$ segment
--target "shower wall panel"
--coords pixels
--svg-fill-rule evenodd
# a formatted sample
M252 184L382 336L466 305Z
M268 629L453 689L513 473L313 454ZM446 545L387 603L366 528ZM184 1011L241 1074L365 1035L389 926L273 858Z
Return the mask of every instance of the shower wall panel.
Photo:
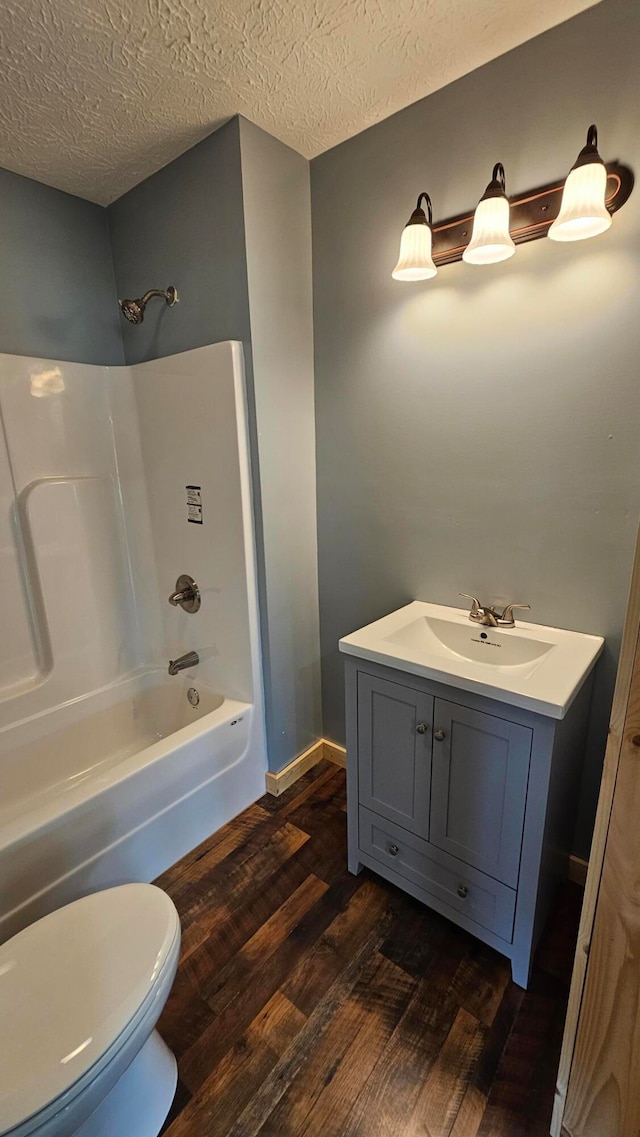
M192 674L226 696L249 702L256 701L252 678L250 619L250 591L253 583L247 581L240 460L246 447L235 398L244 399L242 348L238 343L226 342L135 365L130 370L134 387L154 549L158 592L164 625L164 667L169 659L195 649L201 662ZM189 573L199 585L203 604L197 614L189 614L166 602L180 574ZM201 500L201 512L188 510L188 486Z
M160 588L157 575L149 506L146 474L142 455L137 405L134 390L135 368L119 366L108 369L108 395L115 445L119 492L128 558L128 570L135 599L135 626L130 629L137 645L136 658L150 665L163 664L166 658L162 612L165 599Z
M167 666L169 659L195 649L201 659L194 676L227 697L255 703L259 648L251 624L255 592L252 533L242 496L250 494L243 403L245 392L241 344L226 342L130 367L109 368L0 355L0 571L0 756L3 746L1 728L109 685L133 672ZM193 616L167 603L181 573L193 575L202 590L202 608ZM189 519L188 486L198 486L203 516Z
M132 600L120 536L119 505L115 480L107 475L63 478L45 478L31 483L21 496L21 519L31 553L32 568L40 590L51 665L55 665L56 675L51 675L52 688L63 682L62 696L68 691L78 693L103 687L135 665L133 646L127 632L133 613Z
M0 673L0 696L28 689L37 679L39 667L24 589L14 512L15 500L14 489L4 436L0 436Z
M107 368L14 356L1 356L0 361L0 408L5 449L0 451L2 589L0 595L0 725L37 713L110 683L142 663L144 652L138 637L131 568L127 546L109 399Z

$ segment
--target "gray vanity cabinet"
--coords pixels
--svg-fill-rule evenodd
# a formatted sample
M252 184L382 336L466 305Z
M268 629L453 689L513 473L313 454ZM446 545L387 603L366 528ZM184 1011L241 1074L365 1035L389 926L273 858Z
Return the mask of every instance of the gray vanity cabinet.
M349 869L356 874L365 865L511 958L514 982L527 987L532 957L559 880L566 873L589 708L591 681L586 682L561 721L351 655L346 663L347 757Z
M430 836L432 844L513 888L517 887L533 730L510 721L438 698L435 711Z
M361 804L381 816L426 839L429 835L429 814L433 709L433 697L396 682L363 674L358 685L359 758L359 798Z

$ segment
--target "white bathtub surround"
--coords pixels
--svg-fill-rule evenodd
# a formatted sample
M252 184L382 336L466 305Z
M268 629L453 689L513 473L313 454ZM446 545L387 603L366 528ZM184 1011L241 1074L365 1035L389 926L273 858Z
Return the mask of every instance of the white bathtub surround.
M0 851L2 911L0 918L0 939L4 939L40 916L88 891L126 880L151 880L264 792L261 716L254 705L221 697L187 675L171 679L159 671L125 680L72 703L8 728L0 736L1 751L12 757L7 764L7 794L0 811ZM195 710L188 701L186 690L194 684L202 700Z
M101 686L144 661L142 646L134 631L136 614L120 498L117 459L110 413L108 368L0 355L0 407L4 439L0 439L0 494L3 504L0 540L3 586L0 595L0 701L0 724L15 720ZM42 377L58 372L58 387L41 387Z
M0 596L0 780L0 939L84 892L125 880L150 880L264 792L265 752L250 477L241 344L223 343L129 368L104 368L0 356L0 398L5 444L0 439L0 495L13 522L0 531L0 559L9 585ZM202 594L201 611L190 616L166 602L181 571L195 576ZM201 486L203 525L187 521L186 485ZM173 678L166 675L168 660L194 649L200 665ZM33 377L57 370L58 383L33 397ZM195 708L186 695L190 687L197 691Z

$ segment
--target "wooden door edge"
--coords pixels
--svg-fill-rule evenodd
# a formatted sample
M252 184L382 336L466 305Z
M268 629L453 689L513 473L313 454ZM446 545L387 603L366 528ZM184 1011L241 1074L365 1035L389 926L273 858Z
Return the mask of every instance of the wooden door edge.
M624 626L601 783L576 949L550 1130L551 1137L568 1137L563 1127L563 1121L586 973L610 820L623 740L624 725L628 706L636 653L640 645L640 531L636 543L629 595Z

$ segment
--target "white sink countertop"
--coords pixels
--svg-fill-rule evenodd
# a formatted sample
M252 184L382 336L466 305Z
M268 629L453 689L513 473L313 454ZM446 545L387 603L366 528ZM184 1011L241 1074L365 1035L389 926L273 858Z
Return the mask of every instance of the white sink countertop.
M493 628L470 621L468 610L415 601L341 639L339 643L340 651L491 698L556 719L562 719L602 652L604 641L601 637L518 621L513 629Z

